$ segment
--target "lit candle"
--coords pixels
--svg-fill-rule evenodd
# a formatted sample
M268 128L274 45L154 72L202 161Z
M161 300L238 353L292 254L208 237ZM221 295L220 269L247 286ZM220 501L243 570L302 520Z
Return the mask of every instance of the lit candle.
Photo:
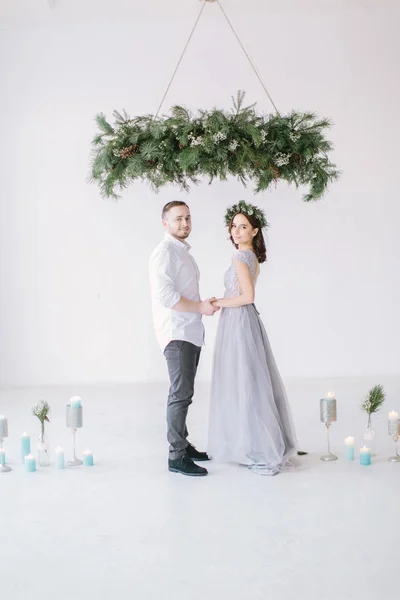
M20 438L21 458L22 462L24 463L25 456L29 454L30 454L31 448L30 438L29 434L24 432L21 436Z
M394 410L388 413L388 431L389 435L395 435L398 433L399 417L398 413Z
M35 472L36 470L36 462L34 456L30 454L29 454L25 456L25 463L26 471L29 472Z
M335 397L334 392L331 391L327 393L326 398L327 399L334 399Z
M371 465L371 452L370 448L368 448L364 446L365 447L360 448L360 465L367 466Z
M71 408L81 408L82 406L82 402L81 397L77 396L75 396L70 399L70 404Z
M56 456L56 468L59 469L64 469L65 467L64 454L63 448L62 448L58 446L55 450Z
M93 457L93 453L89 451L91 450L85 450L87 451L83 452L83 465L86 466L93 466L94 462Z
M346 437L344 441L345 445L345 449L344 453L345 459L350 461L354 460L354 437L348 436L350 437Z
M5 465L6 463L6 457L5 450L1 448L0 451L0 465Z

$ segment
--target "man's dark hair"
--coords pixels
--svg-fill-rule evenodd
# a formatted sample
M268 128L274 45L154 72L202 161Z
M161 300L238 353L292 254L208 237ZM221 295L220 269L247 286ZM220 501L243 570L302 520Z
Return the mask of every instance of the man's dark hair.
M185 206L189 209L188 205L185 202L181 201L171 201L164 206L162 210L162 219L164 220L166 216L170 209L171 209L178 206Z

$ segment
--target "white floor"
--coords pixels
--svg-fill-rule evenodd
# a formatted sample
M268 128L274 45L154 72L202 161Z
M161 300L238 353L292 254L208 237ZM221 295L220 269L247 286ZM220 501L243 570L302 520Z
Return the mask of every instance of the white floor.
M355 600L398 599L400 588L398 570L400 550L399 517L400 465L387 462L394 449L386 429L387 411L400 407L400 379L377 378L370 380L305 381L288 383L301 445L312 454L297 460L298 469L271 478L257 476L238 466L209 464L210 477L195 479L166 472L167 451L164 420L166 385L159 384L102 387L1 390L0 410L9 420L9 437L4 444L13 472L0 475L0 588L2 597L11 600L98 600L151 599L198 600L202 599L262 600ZM76 393L84 399L84 427L78 434L79 453L88 447L95 452L96 466L58 471L53 466L28 475L19 463L19 434L24 430L34 435L39 427L28 407L42 397L52 404L52 419L48 429L53 447L61 444L69 455L72 441L64 423L65 403ZM365 392L376 383L384 383L389 398L377 423L378 453L370 468L343 461L342 454L344 436L353 435L360 446L365 419L357 407ZM332 445L340 459L334 463L324 463L318 459L325 450L325 427L319 423L319 397L334 388L338 402L338 422L332 426ZM199 383L189 422L192 442L202 450L206 439L208 387Z

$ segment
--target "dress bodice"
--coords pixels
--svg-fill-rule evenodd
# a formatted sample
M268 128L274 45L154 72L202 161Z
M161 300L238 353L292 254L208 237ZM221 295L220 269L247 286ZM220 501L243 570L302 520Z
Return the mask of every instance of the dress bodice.
M224 297L229 298L239 296L241 293L238 277L234 264L231 264L225 274L224 279L225 290ZM256 284L257 276L257 258L252 250L237 250L231 259L246 263L249 266L250 272L254 285Z

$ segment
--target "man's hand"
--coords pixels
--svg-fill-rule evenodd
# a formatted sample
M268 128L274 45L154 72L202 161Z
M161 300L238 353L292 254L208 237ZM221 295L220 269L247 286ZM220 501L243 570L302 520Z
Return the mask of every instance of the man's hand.
M217 299L215 297L207 299L201 302L200 309L200 314L204 315L205 316L211 316L216 312L220 309L211 303Z

